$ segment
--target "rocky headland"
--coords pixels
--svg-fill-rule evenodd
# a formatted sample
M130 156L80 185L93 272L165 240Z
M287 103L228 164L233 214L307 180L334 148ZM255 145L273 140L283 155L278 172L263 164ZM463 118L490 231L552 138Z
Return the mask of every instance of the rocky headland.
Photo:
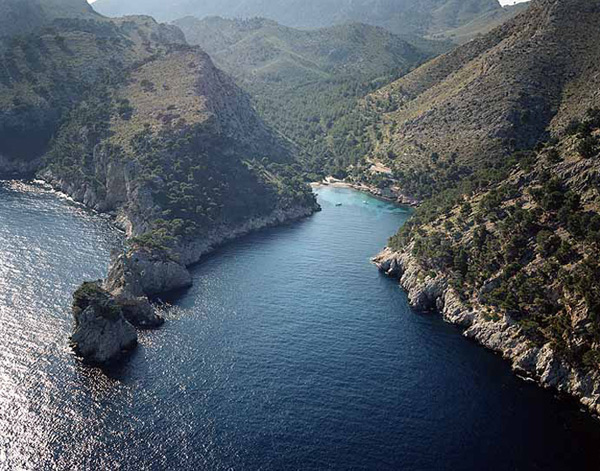
M165 321L157 312L150 300L159 295L192 286L192 278L187 267L200 261L202 257L227 242L264 228L299 220L314 213L319 207L298 207L285 210L279 208L266 217L252 219L237 227L215 229L209 237L192 238L173 251L142 248L130 248L113 254L111 264L106 279L91 283L86 281L74 294L73 312L76 327L70 341L74 349L87 363L106 366L122 359L124 354L134 349L137 343L137 329L153 329L161 326Z
M187 268L219 244L260 228L307 216L319 208L310 189L302 179L290 146L267 126L257 114L248 95L199 48L187 44L179 28L160 24L150 17L139 16L111 19L94 14L86 0L53 0L53 13L64 12L66 17L44 16L45 6L37 0L27 1L32 13L41 16L20 37L0 39L5 67L0 67L0 176L35 176L89 208L111 215L127 237L126 248L114 256L108 277L92 291L87 283L75 294L76 302L83 292L91 295L89 306L75 308L74 346L83 358L98 365L112 361L134 346L135 328L155 328L164 321L154 312L150 300L160 294L189 286L192 280ZM70 15L74 9L83 13Z
M600 414L600 291L598 287L600 276L600 194L598 187L600 148L600 108L591 108L564 131L535 150L521 153L506 171L485 175L484 185L471 188L466 192L448 191L423 204L403 228L389 240L388 247L373 260L385 274L397 278L408 293L409 300L417 309L440 311L447 321L465 328L464 334L509 360L517 373L534 379L541 385L575 397L592 412Z

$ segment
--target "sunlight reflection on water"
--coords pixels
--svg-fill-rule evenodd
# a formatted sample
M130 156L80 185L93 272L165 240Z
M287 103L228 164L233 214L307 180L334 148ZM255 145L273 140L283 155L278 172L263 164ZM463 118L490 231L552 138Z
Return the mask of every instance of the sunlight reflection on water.
M141 333L139 349L122 365L104 373L80 365L67 346L71 323L69 307L72 290L83 280L101 278L107 268L110 250L121 245L121 235L105 220L40 186L6 181L0 187L0 470L95 469L405 469L562 469L598 459L598 430L585 418L544 392L515 378L499 358L462 339L458 331L436 317L415 314L394 281L381 277L368 260L407 217L410 211L346 189L319 188L323 212L303 222L261 232L224 247L193 269L194 285L166 313L168 321L162 330Z

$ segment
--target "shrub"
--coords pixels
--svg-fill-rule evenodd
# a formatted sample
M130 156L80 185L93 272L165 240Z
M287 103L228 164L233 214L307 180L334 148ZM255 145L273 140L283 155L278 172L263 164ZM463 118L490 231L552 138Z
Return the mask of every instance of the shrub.
M566 241L562 241L560 246L556 252L555 255L557 259L561 264L565 265L573 261L576 255L570 243Z
M155 90L155 86L154 83L146 79L143 79L140 83L140 85L143 91L148 92L146 93L152 92Z
M596 367L597 369L600 364L600 352L599 352L595 350L589 350L583 355L582 360L584 366L595 369Z
M537 238L537 245L538 251L542 256L547 257L552 255L560 248L561 244L561 239L552 232L548 230L543 230L538 233Z
M597 156L599 151L598 138L594 136L588 136L581 140L577 146L577 150L580 155L584 158L591 158Z
M134 110L130 103L128 99L123 99L119 101L117 111L121 118L125 120L130 120L133 114Z
M552 148L547 152L547 156L549 163L554 164L560 163L563 160L560 154L556 148Z

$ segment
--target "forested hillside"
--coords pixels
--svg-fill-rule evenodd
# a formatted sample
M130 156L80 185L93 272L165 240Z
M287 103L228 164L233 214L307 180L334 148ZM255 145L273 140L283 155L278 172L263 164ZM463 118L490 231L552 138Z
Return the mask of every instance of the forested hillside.
M600 110L591 108L580 120L574 120L566 130L534 151L518 153L503 169L478 173L478 178L463 182L458 189L441 193L421 207L409 224L390 240L391 253L382 255L382 268L392 275L402 277L404 286L411 291L411 300L422 308L438 307L450 322L458 323L468 329L467 334L487 346L504 354L518 371L534 377L546 386L573 394L594 411L600 410L600 400L595 388L599 381L600 355L600 267L598 260L600 253Z
M36 168L52 137L58 128L65 113L79 102L87 94L91 93L101 85L112 86L116 80L123 80L128 70L138 62L146 60L156 53L165 53L170 43L181 43L185 41L182 33L174 27L161 25L149 18L143 18L109 21L100 18L92 20L75 18L61 18L26 35L18 35L4 40L0 56L0 158L4 163L4 168Z
M310 188L301 181L289 147L273 134L253 110L248 97L226 74L216 68L204 50L186 44L183 34L177 27L159 24L150 17L80 19L59 17L30 33L6 39L0 60L0 175L37 175L92 208L113 213L131 238L132 255L149 250L155 258L183 265L193 262L206 250L189 249L192 242L216 243L215 230L225 240L263 217L268 221L284 220L288 214L305 215L317 209ZM166 290L178 280L163 279ZM148 294L143 284L138 295Z
M306 169L314 179L330 173L337 173L369 151L357 141L371 117L356 108L357 100L393 79L403 75L435 54L448 49L448 43L421 40L415 45L380 28L357 23L309 31L289 28L267 19L233 20L213 17L202 20L188 17L174 22L185 34L189 42L200 46L209 53L218 66L236 78L239 85L250 93L260 114L296 148Z

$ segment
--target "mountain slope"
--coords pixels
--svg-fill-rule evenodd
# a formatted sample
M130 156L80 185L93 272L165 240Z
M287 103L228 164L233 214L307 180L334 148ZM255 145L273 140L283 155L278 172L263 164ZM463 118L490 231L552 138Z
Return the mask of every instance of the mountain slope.
M139 17L112 21L73 18L57 19L50 25L36 30L28 35L5 39L0 55L0 169L8 169L12 166L17 170L37 167L41 156L47 150L51 137L56 131L64 114L98 83L117 76L121 80L136 62L146 60L155 53L166 52L170 43L184 43L185 39L180 31L171 26L160 25L150 18ZM149 37L154 37L155 41L149 42Z
M223 68L239 77L245 76L260 77L266 80L303 82L324 78L333 78L337 75L354 76L381 75L394 68L407 69L424 60L425 54L401 38L379 28L357 23L308 31L285 27L273 21L259 18L248 20L228 20L214 16L199 21L191 16L174 22L184 33L188 42L202 47ZM283 75L276 72L281 63L281 69L291 69Z
M118 0L98 0L94 6L100 13L111 16L135 13L150 14L162 20L172 20L189 15L201 18L208 16L222 16L230 18L240 18L263 17L271 19L287 26L306 28L316 28L351 22L360 22L383 27L398 34L434 34L461 26L481 15L501 8L497 0L424 0L420 1L408 0L364 0L359 2L346 0L248 0L244 1L234 0L182 0L175 5L156 0L132 0L125 2Z
M399 110L389 114L384 126L397 180L403 191L409 190L429 196L404 228L389 241L389 247L374 260L386 274L399 278L413 305L425 310L439 309L446 320L466 328L465 335L502 354L519 374L530 376L542 385L572 395L593 412L600 413L600 125L598 77L600 2L583 0L534 0L529 11L492 33L430 63L381 93L400 96ZM446 152L461 152L448 158Z
M305 161L310 159L309 169L316 174L322 172L325 166L333 164L337 155L351 162L347 136L364 117L352 113L357 98L404 74L430 57L431 52L426 52L382 28L357 23L309 31L285 27L273 21L259 18L248 20L228 20L213 16L200 21L190 16L174 22L184 31L189 42L200 46L210 54L218 66L236 78L239 85L252 95L257 108L265 119L303 153ZM418 44L433 45L430 49L450 47L443 43L422 41ZM341 116L346 124L340 125Z
M384 114L371 134L377 145L372 158L386 161L398 175L407 192L419 192L418 196L427 196L436 188L452 182L455 174L500 161L516 149L529 149L553 132L563 129L571 119L584 113L586 108L598 103L600 39L597 27L600 21L600 2L580 0L536 0L528 10L492 32L432 61L369 97L366 106ZM419 190L414 183L420 175L427 176L425 186Z
M505 6L501 9L497 9L491 10L456 28L446 30L440 33L431 35L429 38L439 40L450 40L459 44L463 44L479 36L487 33L511 19L528 8L530 3L524 2L518 4Z

